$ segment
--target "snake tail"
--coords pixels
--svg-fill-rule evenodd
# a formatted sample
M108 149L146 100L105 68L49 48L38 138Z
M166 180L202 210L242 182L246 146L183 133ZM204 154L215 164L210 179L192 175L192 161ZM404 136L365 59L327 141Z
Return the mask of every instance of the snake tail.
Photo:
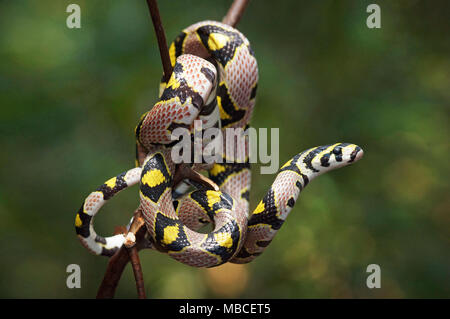
M78 212L77 212L75 220L75 228L77 235L83 246L95 255L111 256L121 247L125 238L122 234L104 238L96 234L93 225L94 217L103 205L112 197L122 190L139 182L141 173L141 168L133 168L110 179L103 184L95 191L88 195Z
M295 204L300 193L314 178L328 171L352 164L362 158L363 154L363 150L358 146L354 144L344 143L336 143L336 144L321 146L312 148L298 154L281 167L273 183L264 197L259 203L253 212L249 220L247 234L243 247L235 257L229 262L238 263L247 263L251 261L261 254L271 242L283 224L291 210Z

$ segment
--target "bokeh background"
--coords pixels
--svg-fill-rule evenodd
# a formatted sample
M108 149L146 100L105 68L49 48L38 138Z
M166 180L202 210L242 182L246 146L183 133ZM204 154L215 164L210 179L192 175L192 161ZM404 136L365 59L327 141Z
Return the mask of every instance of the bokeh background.
M356 143L363 147L366 156L355 165L322 176L305 189L284 226L266 252L251 263L243 266L228 264L212 269L189 268L160 253L149 251L140 252L148 298L413 298L450 297L450 203L448 181L450 76L449 1L375 1L381 8L382 29L368 29L366 7L374 1L254 1L250 3L238 27L250 40L259 62L260 78L256 109L252 123L254 127L280 127L280 165L297 153L309 147L342 141ZM75 214L87 194L107 179L134 166L134 127L140 116L155 103L162 69L155 37L145 1L97 1L3 0L0 4L0 277L0 298L94 298L106 267L107 258L90 255L78 242L73 227ZM186 26L205 19L221 20L232 1L176 0L158 3L169 42ZM98 233L110 235L115 226L127 223L138 202L138 190L135 186L112 200L96 218ZM255 207L274 179L274 175L260 175L256 164L254 171L250 206ZM126 268L117 291L116 297L136 298L132 268ZM66 6L71 3L80 4L82 12L82 29L66 28ZM66 267L74 262L82 268L82 289L66 288ZM381 266L381 289L366 288L366 266L373 263Z

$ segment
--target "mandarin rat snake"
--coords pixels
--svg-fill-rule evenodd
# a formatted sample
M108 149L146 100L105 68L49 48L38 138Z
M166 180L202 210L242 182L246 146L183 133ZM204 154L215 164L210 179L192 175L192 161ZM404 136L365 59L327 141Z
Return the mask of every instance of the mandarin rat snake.
M246 263L251 261L265 250L281 227L294 205L301 190L315 177L325 172L353 163L362 157L363 151L359 146L347 143L339 143L311 148L296 155L282 166L267 193L249 218L250 164L248 158L248 140L240 146L246 153L244 162L225 162L236 149L225 148L222 155L223 160L210 164L194 164L190 167L195 171L207 171L210 178L220 189L213 190L201 187L189 192L189 180L173 185L177 167L171 156L171 148L174 144L171 135L176 128L185 128L192 132L194 119L201 120L204 129L214 127L221 129L226 141L226 128L247 129L254 108L258 77L258 68L254 54L245 36L230 26L215 21L204 21L186 28L171 45L169 50L173 71L169 81L161 83L159 100L152 109L143 115L136 128L137 149L143 150L146 155L138 160L138 166L108 180L86 198L76 216L75 224L76 232L83 246L96 255L112 256L124 242L125 238L122 234L104 238L96 234L93 227L93 218L106 201L125 188L140 183L140 206L145 221L150 248L163 251L175 259L190 266L203 267L217 266L226 262ZM207 223L213 223L214 230L205 234L197 231Z

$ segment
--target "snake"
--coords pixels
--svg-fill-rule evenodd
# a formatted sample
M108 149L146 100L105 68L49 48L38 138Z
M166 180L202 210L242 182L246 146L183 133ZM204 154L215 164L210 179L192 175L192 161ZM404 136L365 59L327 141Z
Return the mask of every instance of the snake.
M105 203L119 192L139 183L140 206L147 230L148 248L160 251L180 262L193 267L214 267L228 262L241 264L250 262L265 251L285 221L296 202L301 191L315 178L324 173L354 163L363 157L363 150L358 145L349 143L337 143L310 148L294 156L281 167L266 194L249 215L249 198L251 182L251 170L248 152L248 139L234 147L225 146L220 156L222 160L211 163L189 163L191 169L197 172L207 172L209 179L217 185L219 189L208 189L187 179L174 186L174 180L178 165L172 157L172 151L179 140L173 140L172 133L179 127L193 134L195 129L194 122L199 119L203 125L202 129L217 128L224 134L220 138L226 143L230 129L245 131L250 127L249 123L254 109L258 80L258 67L254 52L248 40L240 31L226 24L207 20L192 25L183 30L170 45L169 53L173 71L168 81L161 80L159 99L150 110L142 115L135 129L137 166L108 180L87 196L75 217L75 231L82 245L95 255L112 256L125 242L125 233L104 238L96 233L93 226L94 217ZM240 150L244 154L241 160L230 161L231 156ZM203 233L198 230L211 222L214 226L212 231Z

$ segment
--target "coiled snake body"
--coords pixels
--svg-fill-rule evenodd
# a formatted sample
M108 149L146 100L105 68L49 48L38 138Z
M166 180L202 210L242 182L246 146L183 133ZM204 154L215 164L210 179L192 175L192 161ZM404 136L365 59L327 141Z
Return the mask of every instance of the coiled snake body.
M250 262L264 251L283 224L295 203L300 192L315 177L327 171L347 165L361 159L363 151L355 144L340 143L312 148L296 155L281 168L267 193L249 218L250 163L248 157L248 141L231 148L225 143L227 137L226 128L248 128L255 101L258 77L257 63L247 39L236 29L218 22L204 21L186 28L171 45L169 50L174 71L168 83L161 83L160 99L149 112L145 113L136 127L137 149L147 156L138 157L138 166L107 181L87 197L76 216L75 227L81 243L94 254L110 256L123 244L125 237L121 235L104 238L96 234L93 227L93 218L105 202L124 188L140 183L140 207L144 217L150 243L149 248L161 250L177 260L190 266L203 267L217 266L226 262L241 263ZM223 162L192 164L192 169L196 171L207 170L211 180L218 185L220 191L201 188L188 193L186 185L180 185L175 190L174 179L177 168L171 157L171 148L174 144L170 136L175 129L181 127L193 132L195 119L202 119L203 129L217 127L222 129L225 148L222 155ZM241 150L244 154L244 161L229 163L225 161ZM206 235L197 231L207 223L214 223L214 230Z

